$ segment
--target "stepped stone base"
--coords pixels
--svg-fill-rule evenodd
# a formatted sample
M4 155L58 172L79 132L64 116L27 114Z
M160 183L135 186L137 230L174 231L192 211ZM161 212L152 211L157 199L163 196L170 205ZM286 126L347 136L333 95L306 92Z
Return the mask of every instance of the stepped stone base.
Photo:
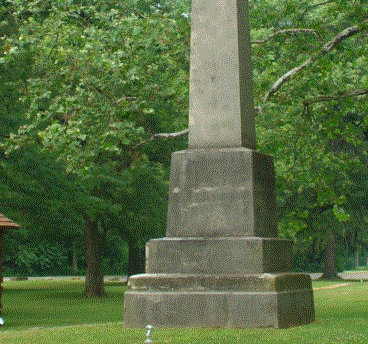
M229 237L225 238L170 238L154 239L149 241L146 247L146 273L168 273L217 274L221 273L234 274L289 272L292 268L292 243L288 240L273 238L245 237Z
M286 328L306 324L314 321L314 313L313 294L309 275L289 273L280 273L278 274L239 275L201 275L179 274L146 274L133 276L129 282L130 290L125 293L125 306L124 321L126 327L144 327L148 324L158 327L217 327L240 328L263 327Z
M146 274L129 277L129 290L125 293L124 310L124 321L126 327L144 327L149 324L158 327L231 327L236 328L267 327L284 328L306 324L314 320L313 292L309 275L292 273L292 245L290 241L277 238L274 167L272 157L244 148L223 148L219 149L193 149L174 153L172 157L167 230L165 238L150 240L146 246Z

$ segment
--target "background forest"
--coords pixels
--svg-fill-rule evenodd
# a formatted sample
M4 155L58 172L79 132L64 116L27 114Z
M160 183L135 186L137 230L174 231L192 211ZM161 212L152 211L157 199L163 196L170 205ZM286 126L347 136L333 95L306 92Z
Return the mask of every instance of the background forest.
M0 212L21 225L21 229L7 232L4 245L5 275L35 275L86 274L86 296L103 295L102 274L134 274L144 269L144 244L150 238L164 236L171 152L187 148L189 78L190 0L68 0L62 1L0 0ZM249 0L255 92L258 150L274 156L276 168L279 235L293 240L295 268L299 271L323 271L326 278L334 278L336 271L367 265L368 249L368 158L367 154L368 132L368 35L368 0L319 0Z

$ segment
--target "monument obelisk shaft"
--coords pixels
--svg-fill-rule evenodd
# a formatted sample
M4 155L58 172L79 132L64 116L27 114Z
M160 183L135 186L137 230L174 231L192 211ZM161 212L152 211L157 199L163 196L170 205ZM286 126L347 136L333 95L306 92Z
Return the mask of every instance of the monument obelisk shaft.
M256 142L254 119L252 68L250 48L250 36L247 1L241 0L234 1L214 0L192 0L192 16L190 78L189 138L189 148L246 147L255 150Z
M275 327L281 328L301 325L314 320L313 294L309 275L292 273L291 241L277 238L274 165L272 157L255 151L256 144L252 87L252 75L248 17L246 0L192 0L192 19L189 131L189 149L173 153L171 164L168 215L166 237L149 241L146 246L146 274L130 276L124 302L124 323L130 327L144 327L148 324L160 327Z

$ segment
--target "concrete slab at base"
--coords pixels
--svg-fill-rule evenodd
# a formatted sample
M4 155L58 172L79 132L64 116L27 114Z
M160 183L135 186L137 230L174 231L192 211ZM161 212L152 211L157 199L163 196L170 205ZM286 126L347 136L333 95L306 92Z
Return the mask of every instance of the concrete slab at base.
M129 327L144 327L148 324L158 327L217 327L240 328L266 327L283 328L302 325L314 321L313 291L310 289L278 292L157 292L126 291L125 295L124 310L124 326Z
M184 292L203 291L250 292L280 292L293 290L312 289L311 277L307 274L297 273L251 274L247 275L227 274L213 274L209 275L201 274L182 274L175 273L171 274L140 274L129 277L128 286L130 290L150 292L169 291Z

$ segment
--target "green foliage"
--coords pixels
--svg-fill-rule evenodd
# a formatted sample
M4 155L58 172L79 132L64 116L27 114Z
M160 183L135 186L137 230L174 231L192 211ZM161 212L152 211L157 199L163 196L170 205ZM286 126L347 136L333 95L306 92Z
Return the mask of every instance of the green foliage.
M18 268L20 268L21 273L26 273L29 275L37 275L41 273L45 270L51 270L54 266L59 267L66 263L68 259L67 252L65 248L60 245L56 243L52 246L47 242L41 242L34 246L32 245L22 245L17 249L19 249L18 254L15 258L15 263ZM27 271L23 270L25 267Z
M184 139L167 142L143 143L156 133L178 131L187 127L189 63L190 1L171 0L163 3L157 0L29 1L0 1L0 95L3 100L0 105L0 195L3 211L7 211L30 232L32 225L51 239L53 231L67 241L80 240L84 214L100 222L108 237L118 235L127 241L138 241L140 246L151 236L162 235L165 230L167 178L171 152L187 147ZM366 202L367 198L367 110L366 93L356 92L368 89L367 66L367 1L334 1L250 0L250 8L256 104L258 108L257 131L259 150L275 156L280 235L296 242L296 259L310 266L320 266L328 229L333 228L337 239L339 255L346 260L353 255L358 247L367 248L368 235Z
M9 94L8 101L14 109L2 128L3 136L0 142L2 153L2 210L12 212L14 220L18 220L26 228L50 234L49 239L67 242L80 239L84 213L102 223L107 237L117 233L127 240L138 240L142 243L154 234L163 233L166 214L167 175L168 157L177 145L169 144L161 151L159 142L148 147L139 144L159 132L169 132L184 129L187 124L189 53L188 45L189 27L187 19L181 15L185 6L180 2L168 2L163 5L156 1L140 1L127 2L109 1L92 1L4 2L0 5L3 14L13 26L5 24L0 49L0 66L7 77L0 89L3 95ZM118 263L105 257L105 268ZM58 237L52 238L53 231Z
M329 227L335 229L339 244L343 248L344 256L352 254L352 249L360 245L356 238L367 243L368 235L363 196L367 193L366 184L362 180L366 174L367 126L365 115L368 110L364 96L353 96L354 90L368 90L368 80L366 71L367 39L367 4L360 1L312 1L271 0L267 1L251 1L252 34L253 48L255 99L259 109L257 120L257 130L259 149L274 156L277 176L277 197L279 208L279 230L281 235L295 241L300 255L311 249L316 262L324 247L324 235ZM342 40L340 33L356 27L356 33ZM287 73L307 62L306 66L288 77ZM286 79L270 93L276 82L282 75ZM331 46L331 50L323 52Z

